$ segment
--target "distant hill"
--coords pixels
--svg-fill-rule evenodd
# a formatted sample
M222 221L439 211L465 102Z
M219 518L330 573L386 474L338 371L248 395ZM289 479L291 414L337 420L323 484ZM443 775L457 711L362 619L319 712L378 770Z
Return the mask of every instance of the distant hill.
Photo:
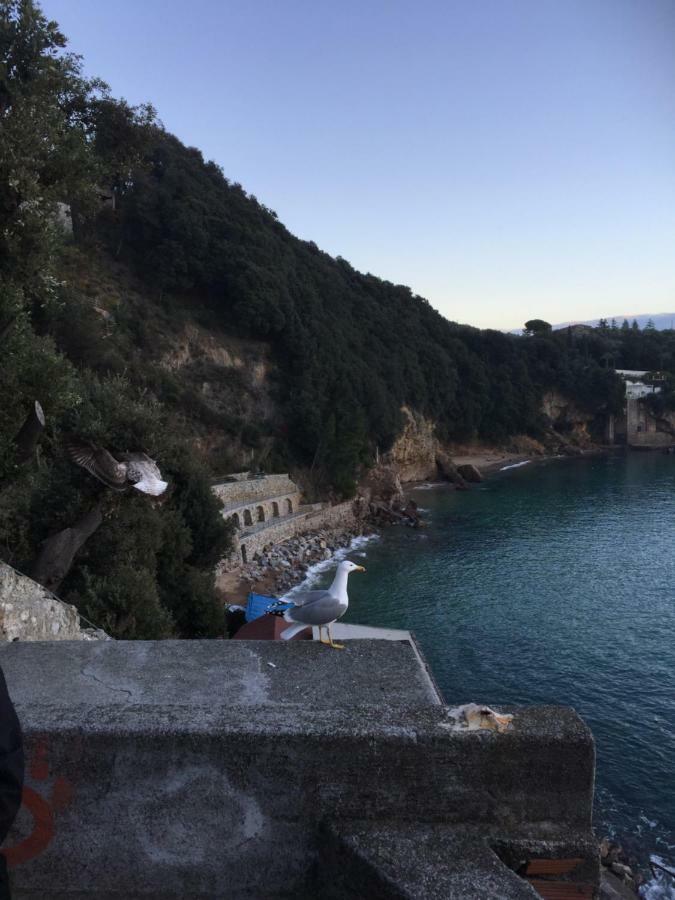
M650 319L653 322L657 330L672 330L675 324L675 312L655 314L625 315L620 315L604 317L609 324L614 319L620 328L625 318L631 324L635 319L642 330ZM569 325L580 324L584 324L596 327L599 323L601 319L594 319L590 320L565 322L553 325L554 330L568 327Z
M633 321L636 320L641 330L646 326L647 322L651 320L657 330L672 330L675 326L675 312L670 313L650 314L626 314L604 317L609 325L614 318L619 329L625 319L632 325ZM573 320L552 325L553 331L565 328L571 325L584 325L595 327L599 326L600 318L588 320ZM508 333L520 336L523 332L523 326L517 328L511 329Z

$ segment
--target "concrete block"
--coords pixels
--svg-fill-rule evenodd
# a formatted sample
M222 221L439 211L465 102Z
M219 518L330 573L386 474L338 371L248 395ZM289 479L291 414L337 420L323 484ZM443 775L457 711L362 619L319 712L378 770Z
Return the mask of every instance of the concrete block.
M339 835L396 827L404 842L407 830L445 828L474 841L560 840L589 835L593 781L593 742L589 730L571 709L544 707L514 710L514 727L509 733L457 731L410 643L360 640L337 652L312 642L238 642L216 641L9 644L0 649L0 659L23 726L28 750L28 783L43 818L38 821L30 804L22 811L9 843L15 897L218 898L318 897L316 883L322 823L331 822ZM482 862L485 878L497 877L499 865ZM459 869L446 878L462 878Z

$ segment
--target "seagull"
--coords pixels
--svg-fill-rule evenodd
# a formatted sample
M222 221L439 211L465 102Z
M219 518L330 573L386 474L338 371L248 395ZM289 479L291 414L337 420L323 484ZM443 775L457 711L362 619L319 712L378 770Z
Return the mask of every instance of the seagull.
M68 442L66 446L71 459L78 465L84 468L109 487L118 491L126 490L130 486L146 494L159 497L166 490L168 483L162 480L160 472L156 462L143 452L120 454L120 460L116 459L109 451L93 444L88 445Z
M347 582L349 574L356 571L365 572L365 568L348 560L339 563L332 585L326 590L318 590L299 593L287 601L281 600L269 607L268 611L277 615L283 615L286 622L295 623L281 633L282 640L289 640L307 626L318 626L320 642L336 649L343 649L345 645L335 643L331 637L330 626L344 615L348 608ZM328 640L323 639L322 630L325 626Z

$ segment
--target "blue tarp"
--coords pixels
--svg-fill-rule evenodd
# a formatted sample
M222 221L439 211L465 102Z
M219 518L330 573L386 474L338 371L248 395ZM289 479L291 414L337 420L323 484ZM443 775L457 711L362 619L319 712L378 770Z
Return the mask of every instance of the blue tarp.
M264 615L272 604L277 603L277 598L257 594L250 592L248 598L245 615L247 623Z

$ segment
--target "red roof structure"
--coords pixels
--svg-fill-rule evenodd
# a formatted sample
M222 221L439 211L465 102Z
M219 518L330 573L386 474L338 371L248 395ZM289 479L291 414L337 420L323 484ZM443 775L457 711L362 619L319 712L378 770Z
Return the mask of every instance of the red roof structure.
M243 625L231 639L254 640L279 640L281 633L291 625L281 616L269 614L265 614ZM307 627L290 639L293 640L303 640L312 639L312 627Z

